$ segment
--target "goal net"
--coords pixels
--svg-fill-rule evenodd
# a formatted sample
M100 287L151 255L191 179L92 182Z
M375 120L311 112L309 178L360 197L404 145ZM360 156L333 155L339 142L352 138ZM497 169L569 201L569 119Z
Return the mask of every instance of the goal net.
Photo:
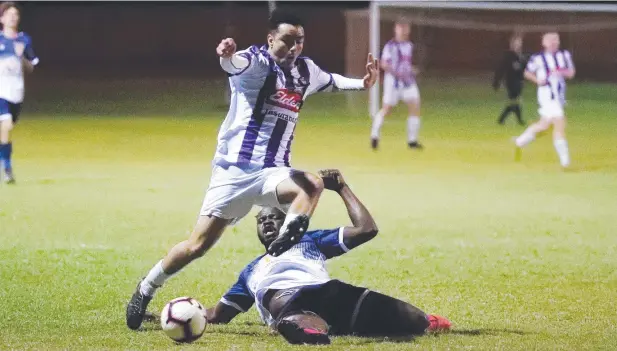
M402 17L411 24L411 39L414 43L413 64L421 69L420 81L434 77L446 77L451 80L460 77L474 77L485 82L496 67L504 51L508 48L510 35L520 32L524 38L523 53L528 54L541 51L541 34L548 31L560 31L562 47L571 51L577 66L577 77L582 79L617 80L617 4L567 3L416 1L373 1L368 10L346 10L346 75L360 77L364 75L366 54L371 51L379 56L385 43L393 37L393 22ZM378 84L370 93L370 112L373 116L377 111L380 99Z

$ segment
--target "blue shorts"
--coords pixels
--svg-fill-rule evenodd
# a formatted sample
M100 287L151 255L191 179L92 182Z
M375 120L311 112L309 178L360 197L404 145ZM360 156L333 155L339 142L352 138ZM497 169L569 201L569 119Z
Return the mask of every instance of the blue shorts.
M11 118L14 124L17 122L21 111L21 103L12 103L4 99L0 99L0 121L7 120Z

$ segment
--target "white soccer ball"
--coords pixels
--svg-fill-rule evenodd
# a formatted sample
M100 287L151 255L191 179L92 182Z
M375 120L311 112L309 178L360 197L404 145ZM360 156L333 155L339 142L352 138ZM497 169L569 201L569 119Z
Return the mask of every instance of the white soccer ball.
M166 304L161 313L161 325L164 332L172 339L178 342L185 342L190 343L200 338L203 334L207 326L206 312L205 308L196 300L190 297L179 297Z

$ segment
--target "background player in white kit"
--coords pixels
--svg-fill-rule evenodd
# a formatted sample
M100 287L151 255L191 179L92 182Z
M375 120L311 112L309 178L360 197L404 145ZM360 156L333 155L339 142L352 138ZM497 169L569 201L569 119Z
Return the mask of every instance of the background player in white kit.
M273 257L265 253L249 263L241 273L237 281L215 306L206 311L209 323L228 323L240 313L247 311L255 304L264 323L276 330L291 344L330 344L329 335L383 336L405 336L420 335L428 331L440 331L449 329L451 324L445 317L427 314L411 304L365 288L352 285L330 278L326 266L326 260L342 255L374 238L378 231L376 224L370 213L346 183L338 170L325 170L320 172L326 188L338 193L346 206L352 225L328 230L309 231L299 242L281 256ZM285 216L281 211L275 208L263 208L257 216L257 235L266 249L277 235Z
M276 10L270 17L270 30L267 36L267 45L236 52L236 43L229 38L222 41L217 48L217 53L221 58L221 66L229 74L232 93L229 111L220 129L210 184L196 225L189 238L173 247L162 261L156 264L137 287L126 309L126 320L128 328L137 329L141 324L148 304L156 291L167 279L211 248L220 237L226 227L244 217L254 205L276 207L285 210L287 214L278 236L267 248L272 256L278 256L299 241L308 227L309 218L316 207L323 188L323 181L317 176L290 168L290 149L300 109L308 96L316 92L337 89L367 89L373 85L378 77L377 61L369 54L366 76L362 79L351 79L322 71L310 58L300 57L304 43L304 29L298 17Z
M385 73L383 83L383 107L373 118L371 133L371 147L377 150L380 137L380 132L384 119L401 100L408 106L407 135L408 146L411 148L422 149L422 145L417 141L420 127L420 96L415 77L418 71L412 64L414 44L409 40L410 26L406 20L400 18L395 24L394 29L395 37L384 46L381 58L381 66Z
M565 135L566 120L564 111L566 84L565 80L575 77L575 68L570 53L566 50L560 50L560 39L558 33L551 32L543 35L542 42L545 51L530 57L524 77L538 85L537 95L538 99L540 120L527 128L525 132L515 139L516 149L516 159L519 160L521 156L521 148L528 144L535 139L536 134L544 131L553 126L553 142L562 167L567 168L570 164L568 146Z
M31 72L39 60L34 53L31 39L27 34L18 31L20 13L15 3L5 2L0 5L0 21L2 28L0 35L0 178L4 170L4 180L8 183L15 183L11 159L13 150L10 137L10 133L19 117L24 96L24 71Z

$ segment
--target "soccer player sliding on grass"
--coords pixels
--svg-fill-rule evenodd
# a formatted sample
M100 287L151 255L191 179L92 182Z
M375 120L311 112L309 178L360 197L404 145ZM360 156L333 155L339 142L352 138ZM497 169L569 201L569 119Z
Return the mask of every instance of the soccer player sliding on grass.
M448 330L452 325L446 318L434 315L428 315L419 309L403 301L367 289L331 279L326 269L326 260L343 254L376 237L378 229L371 215L345 182L339 170L326 170L320 172L325 188L336 192L341 196L353 225L329 230L308 231L291 249L279 256L273 256L265 253L254 260L241 272L238 280L213 308L206 310L209 323L227 323L240 313L247 311L254 303L263 321L276 330L291 344L330 344L329 335L386 336L406 336L421 335L427 332ZM266 250L277 237L285 219L285 214L274 207L264 207L257 216L257 235Z
M309 225L309 219L316 207L323 188L322 180L318 176L290 168L290 150L300 110L308 96L318 92L339 89L361 90L372 87L378 77L378 64L369 53L366 67L367 75L362 79L352 79L322 71L311 59L300 56L304 43L304 30L300 19L276 10L270 18L270 30L267 36L267 45L260 47L254 46L236 53L236 44L232 38L224 39L216 49L222 68L228 73L232 92L229 111L220 128L210 184L196 225L188 239L174 246L163 259L155 265L137 287L126 309L126 323L129 328L138 329L143 320L145 311L155 292L164 282L192 261L204 255L218 240L227 226L240 220L256 205L280 208L286 214L277 236L268 242L267 252L274 257L280 255L301 239Z

